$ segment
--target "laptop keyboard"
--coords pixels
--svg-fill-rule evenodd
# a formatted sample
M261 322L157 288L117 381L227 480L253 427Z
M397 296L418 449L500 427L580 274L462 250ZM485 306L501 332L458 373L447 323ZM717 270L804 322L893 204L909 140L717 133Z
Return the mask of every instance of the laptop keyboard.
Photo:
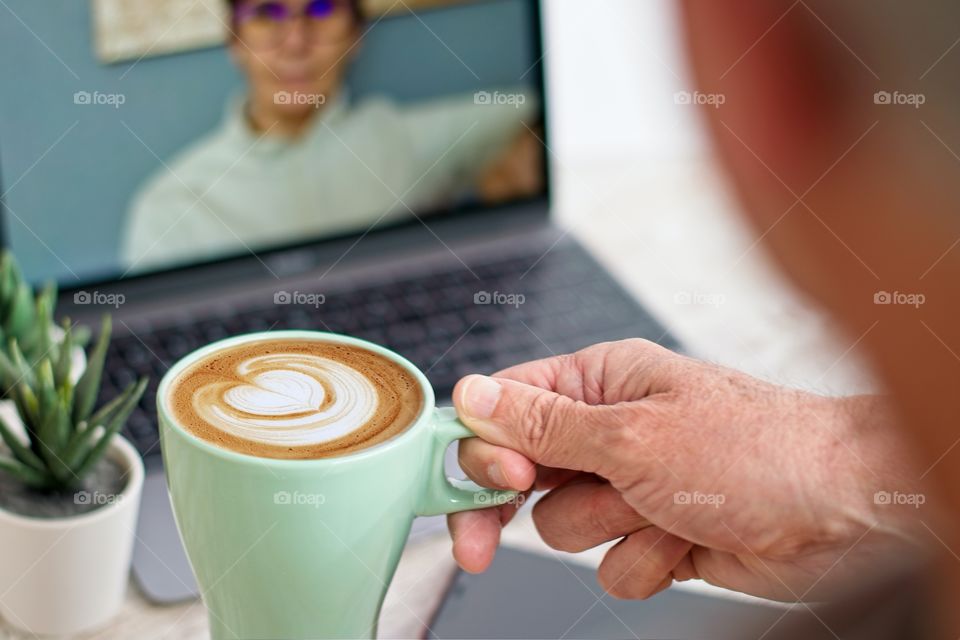
M160 455L155 402L158 382L170 365L200 346L232 335L278 329L307 329L348 334L381 344L405 356L426 373L440 400L447 398L457 380L468 373L491 373L514 364L577 350L595 342L640 336L675 347L660 325L644 312L579 245L564 242L545 255L539 253L430 274L400 278L385 283L331 291L299 292L278 290L274 301L259 300L218 315L196 316L180 324L114 336L109 349L101 399L107 401L142 374L150 378L148 389L126 426L125 434L145 457Z

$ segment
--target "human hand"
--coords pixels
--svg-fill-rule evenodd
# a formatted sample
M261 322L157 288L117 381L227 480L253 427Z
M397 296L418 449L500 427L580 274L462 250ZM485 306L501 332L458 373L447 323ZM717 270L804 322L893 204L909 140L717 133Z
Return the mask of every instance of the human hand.
M818 599L889 560L891 551L902 550L920 516L915 504L877 504L876 491L913 491L909 466L889 427L882 401L874 397L828 398L772 385L738 372L687 358L640 339L595 345L578 353L522 364L489 377L468 375L453 390L458 414L480 437L461 441L460 464L471 479L490 487L550 490L534 507L533 520L543 540L554 549L576 552L621 538L607 553L597 573L601 585L615 597L647 598L678 580L699 578L718 586L780 600ZM517 504L449 516L455 558L466 571L483 571L492 559L502 527L516 513Z
M525 127L503 153L483 171L478 180L477 189L482 201L489 203L505 202L513 199L537 195L543 190L543 140L536 131Z

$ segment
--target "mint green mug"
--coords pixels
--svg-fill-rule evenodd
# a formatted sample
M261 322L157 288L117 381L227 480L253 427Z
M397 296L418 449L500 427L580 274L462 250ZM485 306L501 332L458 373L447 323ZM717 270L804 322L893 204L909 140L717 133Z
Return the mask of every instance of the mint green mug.
M415 516L439 515L504 503L514 498L517 492L487 490L471 482L447 478L443 466L445 449L455 440L475 436L450 409L435 408L434 393L424 374L402 357L382 347L351 337L308 331L277 331L232 337L201 348L176 363L161 380L157 396L161 446L171 501L180 535L207 608L212 638L284 638L375 637L381 606ZM262 339L296 339L345 343L370 350L406 367L422 385L424 405L420 415L404 432L369 448L339 457L307 460L289 460L255 457L220 448L195 436L178 425L166 401L173 380L191 364L219 350Z

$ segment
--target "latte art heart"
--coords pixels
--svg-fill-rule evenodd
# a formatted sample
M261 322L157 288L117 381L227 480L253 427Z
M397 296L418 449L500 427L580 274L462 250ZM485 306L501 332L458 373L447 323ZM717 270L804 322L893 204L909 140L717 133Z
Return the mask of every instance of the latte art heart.
M228 390L224 395L224 401L236 410L257 415L266 415L279 416L319 409L325 395L321 384L313 378L293 370L275 370L260 374L253 379L252 384L238 386Z
M274 458L305 459L339 456L371 447L400 434L416 422L424 407L424 390L415 373L391 358L363 347L331 340L296 337L266 338L246 341L211 352L179 373L165 399L178 425L214 445L249 455Z
M341 362L310 354L281 353L252 357L239 363L235 374L244 383L215 382L197 389L193 401L195 412L210 425L244 439L262 443L286 446L302 446L329 442L345 436L367 424L378 409L378 393L372 382L360 372Z

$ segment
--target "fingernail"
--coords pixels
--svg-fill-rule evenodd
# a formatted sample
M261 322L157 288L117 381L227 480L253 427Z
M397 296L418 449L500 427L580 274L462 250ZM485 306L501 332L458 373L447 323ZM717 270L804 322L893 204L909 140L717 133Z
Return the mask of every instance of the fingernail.
M508 487L509 485L504 472L502 468L498 462L491 462L487 467L487 474L492 483L500 487Z
M467 416L478 419L486 419L493 415L501 393L501 385L490 377L475 375L469 377L463 393L463 409Z

